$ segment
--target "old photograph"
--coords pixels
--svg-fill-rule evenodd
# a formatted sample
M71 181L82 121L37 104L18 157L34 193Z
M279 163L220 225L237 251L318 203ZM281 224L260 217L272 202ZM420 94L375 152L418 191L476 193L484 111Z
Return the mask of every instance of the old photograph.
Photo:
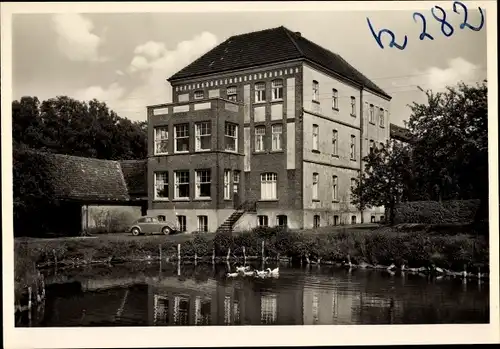
M498 298L492 309L492 292L498 292L498 255L491 255L491 241L498 243L498 225L490 230L493 211L498 224L497 162L492 163L492 144L497 152L497 134L491 130L491 115L498 118L487 90L497 89L497 78L491 70L490 22L497 22L495 2L450 1L442 3L404 1L405 5L376 8L373 2L358 2L328 10L296 3L285 10L246 7L226 12L223 5L207 3L195 10L184 3L158 9L89 5L37 11L12 5L8 17L2 8L2 156L3 217L9 212L10 226L3 225L4 248L14 253L4 269L4 288L12 295L9 321L17 329L123 327L154 327L197 328L223 326L259 328L304 325L489 325L498 320Z

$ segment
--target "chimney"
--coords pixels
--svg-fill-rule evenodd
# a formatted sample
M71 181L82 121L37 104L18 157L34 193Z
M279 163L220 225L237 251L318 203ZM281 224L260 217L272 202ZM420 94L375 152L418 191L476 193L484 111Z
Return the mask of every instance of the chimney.
M295 34L300 37L301 37L301 32L295 32Z

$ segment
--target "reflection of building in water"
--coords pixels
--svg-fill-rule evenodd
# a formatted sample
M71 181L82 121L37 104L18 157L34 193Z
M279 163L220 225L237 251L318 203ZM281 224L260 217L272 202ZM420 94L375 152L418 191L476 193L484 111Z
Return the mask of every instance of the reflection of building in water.
M395 323L395 320L400 312L403 308L402 304L393 297L385 295L381 296L370 294L365 292L361 292L359 300L354 308L354 312L357 316L356 322L369 324L374 323L385 323L390 324Z
M332 285L332 279L316 278L311 276L303 290L303 325L310 325L352 324L353 307L357 298L354 290ZM356 286L351 283L349 287ZM329 285L320 286L326 283Z
M155 284L149 286L151 312L150 323L158 326L173 325L239 325L280 324L285 325L302 324L302 309L303 293L302 289L288 289L276 294L267 292L263 294L258 290L248 284L240 283L236 281L226 286L215 282L199 289L184 287L185 283L173 278L168 281L162 279L162 285Z
M261 295L261 324L274 324L277 319L277 298L275 294L270 294L266 295Z
M158 323L168 325L169 323L169 301L168 297L158 295L154 295L154 326Z
M210 325L211 305L211 299L205 296L203 300L201 296L196 296L195 301L195 324L198 325Z

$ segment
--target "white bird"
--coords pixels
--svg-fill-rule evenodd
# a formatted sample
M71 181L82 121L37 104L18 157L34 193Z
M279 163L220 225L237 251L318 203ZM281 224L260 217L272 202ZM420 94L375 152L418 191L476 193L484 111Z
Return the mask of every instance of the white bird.
M434 268L436 272L443 274L444 272L444 270L443 269L439 267L436 267Z
M279 275L279 267L276 268L272 270L269 268L266 270L268 274L268 275L275 276Z
M246 271L242 273L246 276L253 276L255 275L255 271Z
M250 267L248 266L240 266L242 267L237 267L236 270L238 272L242 272L249 271L250 269Z
M395 264L393 263L387 267L387 270L392 270L396 268Z
M238 273L227 273L226 276L229 277L236 277L240 274Z
M263 278L266 277L268 273L266 272L268 271L259 271L255 270L255 276Z

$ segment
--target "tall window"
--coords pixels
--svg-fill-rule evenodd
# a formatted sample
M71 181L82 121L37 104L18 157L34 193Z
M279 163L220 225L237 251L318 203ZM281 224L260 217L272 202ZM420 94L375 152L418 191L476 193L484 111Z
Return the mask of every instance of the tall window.
M352 215L354 216L351 216L351 224L356 224L356 216Z
M318 196L319 178L319 174L317 173L313 173L312 184L312 199L314 200L318 200Z
M272 150L281 150L282 148L282 125L280 124L275 124L277 125L272 125Z
M332 156L338 156L338 132L337 130L333 130L332 139Z
M272 100L279 100L283 99L283 80L280 79L272 81Z
M237 90L236 86L231 86L227 88L227 99L233 101L237 101Z
M332 179L332 201L338 201L338 178L337 176L333 176Z
M260 82L255 84L255 102L264 102L266 99L266 94L265 87L266 87L264 82Z
M350 159L352 160L356 160L356 137L353 135L351 135L350 152Z
M332 89L332 108L337 110L339 109L338 98L338 90L334 89Z
M384 109L382 108L380 109L379 118L379 123L380 127L384 127L385 122L384 117Z
M175 132L175 136L174 145L175 147L174 152L188 152L189 150L189 124L180 124L174 126Z
M313 141L312 148L314 150L319 150L319 126L315 124L313 125L312 134L312 143Z
M209 122L202 122L200 123L196 123L195 126L195 147L196 151L210 150L211 136L211 123Z
M200 90L194 92L194 99L196 100L205 98L204 97L204 91Z
M168 152L168 129L167 125L162 127L156 127L155 130L154 138L155 148L155 153L156 155L169 153Z
M235 170L234 172L233 170L233 192L235 192L237 193L239 188L238 188L240 180L240 172L239 170Z
M268 227L268 216L264 215L259 215L258 218L258 226L263 227Z
M231 170L225 170L224 173L224 199L228 200L231 198L230 183L231 174Z
M201 216L198 216L198 231L201 232L208 232L208 216L203 215L199 215Z
M175 174L175 193L174 198L177 199L188 199L189 197L189 171L177 171L173 174Z
M197 170L195 180L196 178L196 193L195 197L198 198L210 198L211 196L211 171L209 170Z
M277 223L276 221L278 227L287 227L287 216L285 215L278 215L277 218Z
M320 216L318 215L314 215L313 224L314 228L316 228L320 227Z
M185 215L178 215L177 217L179 229L180 232L186 232L187 230L187 220Z
M373 153L374 149L374 142L375 141L371 140L369 142L369 148L370 154Z
M265 126L256 126L255 129L255 151L257 152L261 151L264 151L264 144L265 130Z
M231 123L226 122L225 125L225 149L231 151L237 152L238 150L238 125Z
M265 173L261 175L261 199L264 200L276 200L277 198L277 174L275 173Z
M351 114L352 116L356 116L356 98L353 96L351 96Z
M156 172L154 173L155 187L155 194L154 198L157 199L168 199L168 172L164 171L166 172Z
M312 86L312 100L318 102L319 102L319 84L318 82L314 80Z
M374 123L374 105L372 104L370 104L369 111L369 121L370 123Z

